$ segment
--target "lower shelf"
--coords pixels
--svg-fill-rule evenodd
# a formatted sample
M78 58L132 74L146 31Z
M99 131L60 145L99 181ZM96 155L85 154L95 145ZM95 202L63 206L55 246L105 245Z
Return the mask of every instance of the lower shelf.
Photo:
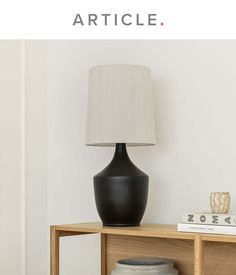
M184 240L159 238L139 237L122 236L112 235L106 235L107 249L107 254L106 258L107 270L106 274L110 274L116 262L121 259L133 257L161 257L173 259L175 262L175 266L181 275L192 275L196 274L215 275L236 275L236 244L234 243L211 242L203 241L202 245L204 248L204 252L202 252L203 261L199 268L194 273L194 241L190 240Z
M112 269L113 269L116 262L121 259L133 257L161 257L173 259L176 263L176 267L179 271L181 275L188 275L193 274L194 268L194 242L191 240L185 240L171 239L159 238L137 237L123 236L111 235L107 235L107 274L111 274Z

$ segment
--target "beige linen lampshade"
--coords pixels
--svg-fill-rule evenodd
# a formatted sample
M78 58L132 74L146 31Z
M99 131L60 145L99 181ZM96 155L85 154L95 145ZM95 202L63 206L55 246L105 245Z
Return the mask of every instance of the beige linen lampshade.
M105 65L90 68L89 85L88 106L87 115L87 129L86 144L98 146L112 146L118 143L125 143L128 145L151 145L155 144L155 128L153 104L152 87L151 82L150 69L146 67L137 65Z

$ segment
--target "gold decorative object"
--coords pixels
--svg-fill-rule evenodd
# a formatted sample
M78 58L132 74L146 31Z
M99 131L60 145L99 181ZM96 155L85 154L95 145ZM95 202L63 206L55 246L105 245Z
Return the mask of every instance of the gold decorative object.
M230 196L229 192L212 192L210 195L210 206L212 213L219 214L224 214L229 212L230 206Z

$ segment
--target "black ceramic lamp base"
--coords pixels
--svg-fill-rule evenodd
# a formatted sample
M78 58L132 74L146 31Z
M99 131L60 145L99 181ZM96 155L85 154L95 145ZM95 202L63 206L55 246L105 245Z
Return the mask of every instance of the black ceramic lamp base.
M126 150L126 144L122 143L118 143L116 146L115 154L110 164L98 174L94 176L94 185L95 199L98 212L104 226L118 226L122 227L129 226L139 226L146 208L148 193L148 176L135 166L130 160Z

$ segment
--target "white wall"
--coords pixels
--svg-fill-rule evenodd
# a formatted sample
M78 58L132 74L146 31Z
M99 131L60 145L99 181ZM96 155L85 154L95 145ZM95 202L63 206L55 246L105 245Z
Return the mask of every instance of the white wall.
M21 221L20 219L21 211L20 207L21 203L19 194L20 190L22 174L21 159L21 148L22 140L21 136L22 132L21 125L21 99L22 89L21 72L22 68L21 63L21 43L12 41L0 42L0 234L1 238L0 245L0 274L13 275L18 275L21 268L21 261L20 257L21 249Z
M142 64L150 67L152 71L156 111L157 143L154 147L129 148L130 157L138 166L150 175L150 189L148 206L143 221L162 223L177 223L184 211L195 211L208 210L208 202L209 192L217 190L230 192L232 196L232 209L236 209L235 167L236 159L236 81L236 53L236 41L89 41L28 41L24 44L20 41L0 41L0 166L0 231L2 238L0 244L0 274L9 275L45 275L49 269L46 259L49 248L49 228L51 224L80 222L98 220L93 193L92 177L110 161L113 154L113 148L85 147L85 134L88 68L99 64L118 63ZM61 275L99 274L99 237L87 236L66 238L62 240L61 267Z
M177 223L184 211L209 211L208 203L209 191L229 191L232 196L232 209L236 209L235 167L236 159L236 69L236 41L94 41L90 41L48 41L48 167L47 202L48 224L69 223L98 220L94 201L92 177L110 161L113 153L113 148L85 147L85 133L88 69L92 66L100 64L122 63L141 64L151 67L152 72L156 109L157 143L154 147L130 148L129 153L132 160L142 169L150 175L150 190L148 207L143 221L159 223ZM62 275L89 274L99 274L98 239L90 236L87 243L81 238L64 239L62 243Z
M27 41L25 47L25 171L25 236L26 234L25 243L25 275L44 275L47 271L47 239L49 235L49 230L47 224L47 185L46 173L47 165L47 80L46 45L44 41Z
M47 135L46 98L46 53L45 42L35 41L0 41L0 222L0 233L1 237L0 246L0 274L9 275L41 275L46 274L47 266L47 235L46 194L46 172L47 156L46 151Z

